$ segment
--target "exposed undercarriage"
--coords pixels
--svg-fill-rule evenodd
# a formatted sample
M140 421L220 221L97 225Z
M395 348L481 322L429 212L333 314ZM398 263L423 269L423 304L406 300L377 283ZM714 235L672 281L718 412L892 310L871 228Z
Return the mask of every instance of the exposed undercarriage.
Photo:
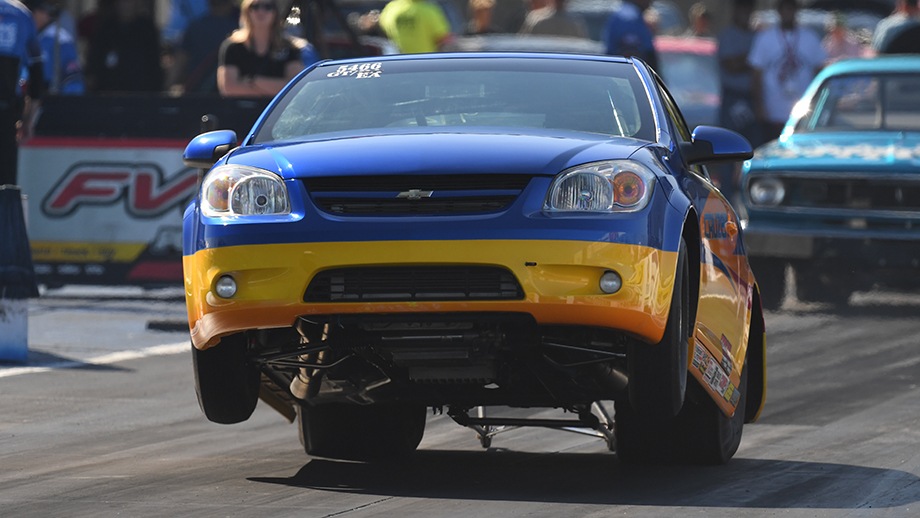
M613 330L567 326L538 326L530 315L510 313L370 314L301 317L291 329L257 331L250 336L250 359L259 364L265 380L272 382L275 395L308 405L349 402L359 404L389 401L416 403L437 409L448 408L448 414L462 416L471 408L483 406L541 407L562 408L582 415L595 401L626 397L627 345L635 339Z

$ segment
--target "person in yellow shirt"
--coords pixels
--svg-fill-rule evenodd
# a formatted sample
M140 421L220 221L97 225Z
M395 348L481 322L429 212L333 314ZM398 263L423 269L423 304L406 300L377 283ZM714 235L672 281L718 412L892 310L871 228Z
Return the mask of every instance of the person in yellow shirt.
M443 10L436 4L428 0L390 0L379 15L379 25L386 35L399 49L403 53L418 53L435 52L451 41L452 37L451 29Z

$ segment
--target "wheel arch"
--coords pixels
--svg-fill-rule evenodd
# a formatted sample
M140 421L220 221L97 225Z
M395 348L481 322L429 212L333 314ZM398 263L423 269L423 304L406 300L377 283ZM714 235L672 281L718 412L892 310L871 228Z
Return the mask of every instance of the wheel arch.
M690 291L689 296L690 303L689 314L691 325L691 332L695 327L700 293L701 271L701 249L702 243L700 235L699 217L694 208L690 207L685 218L681 235L685 242L687 247L689 274L690 275L689 284Z

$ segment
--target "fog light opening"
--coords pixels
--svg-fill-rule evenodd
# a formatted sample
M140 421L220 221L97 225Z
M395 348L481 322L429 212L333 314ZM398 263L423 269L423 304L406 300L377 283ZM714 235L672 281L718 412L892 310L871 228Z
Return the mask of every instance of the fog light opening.
M226 299L233 297L237 291L237 285L234 279L229 275L224 275L219 278L215 284L215 293L220 297Z
M607 271L600 277L599 286L601 291L607 294L612 294L618 292L622 287L622 280L619 274L613 271Z

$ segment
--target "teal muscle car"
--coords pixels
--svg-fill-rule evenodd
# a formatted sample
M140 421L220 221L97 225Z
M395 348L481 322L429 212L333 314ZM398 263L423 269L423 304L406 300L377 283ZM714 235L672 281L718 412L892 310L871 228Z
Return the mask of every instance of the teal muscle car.
M787 268L791 267L797 299L844 306L853 292L881 286L912 289L920 285L920 95L920 56L903 55L840 61L828 66L818 75L792 113L780 138L757 149L753 158L744 164L741 181L745 212L745 242L751 265L760 282L764 308L780 308L786 291Z

